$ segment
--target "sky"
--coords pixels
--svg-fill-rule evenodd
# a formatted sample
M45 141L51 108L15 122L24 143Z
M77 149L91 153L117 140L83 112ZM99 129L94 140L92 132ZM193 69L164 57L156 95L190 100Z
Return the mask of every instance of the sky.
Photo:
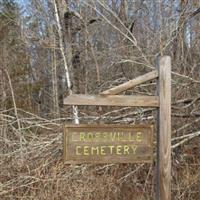
M29 15L28 14L25 9L28 4L29 4L29 0L15 0L16 3L20 5L19 6L23 8L23 10L22 8L23 12L22 15L25 16Z

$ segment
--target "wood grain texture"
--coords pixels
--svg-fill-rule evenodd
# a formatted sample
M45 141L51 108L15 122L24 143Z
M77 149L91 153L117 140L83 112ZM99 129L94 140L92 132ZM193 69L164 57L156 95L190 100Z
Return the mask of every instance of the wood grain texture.
M114 95L110 95L106 96L100 95L91 95L73 94L64 99L64 105L87 105L106 106L124 106L141 107L139 106L148 107L158 107L159 103L158 98L158 96L134 96Z
M171 200L171 58L168 56L164 56L160 58L159 63L158 72L159 70L159 78L158 82L159 86L159 100L160 104L159 111L159 172L160 196L159 200Z
M158 77L158 73L156 69L155 71L150 72L144 75L138 77L134 79L120 85L107 90L100 93L100 94L105 95L115 95L120 93L124 91L134 87L145 82L149 81Z
M113 124L105 125L94 125L82 124L80 125L65 125L64 128L64 162L70 164L93 163L93 164L102 163L152 163L153 159L153 125L111 125Z

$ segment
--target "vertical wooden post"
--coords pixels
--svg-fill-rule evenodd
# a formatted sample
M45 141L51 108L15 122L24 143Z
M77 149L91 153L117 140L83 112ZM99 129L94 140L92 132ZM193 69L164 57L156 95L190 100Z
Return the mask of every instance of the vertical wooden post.
M159 58L158 72L159 76L158 81L159 101L158 124L158 136L157 134L158 149L157 154L158 152L157 161L157 190L157 199L160 200L171 200L171 58L168 56L164 56Z

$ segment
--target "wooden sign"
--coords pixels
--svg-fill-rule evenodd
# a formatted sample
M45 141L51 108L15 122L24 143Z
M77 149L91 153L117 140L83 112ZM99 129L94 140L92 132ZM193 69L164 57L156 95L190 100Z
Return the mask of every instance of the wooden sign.
M149 125L64 125L64 159L66 163L139 163L144 162L148 163L152 162L153 156L153 126Z
M98 95L71 95L64 100L64 105L81 105L104 106L117 106L148 107L157 107L157 118L156 157L156 200L171 200L171 58L168 56L162 56L159 60L157 69L153 71L102 92ZM65 126L64 141L64 160L68 163L127 163L148 162L152 162L153 148L152 140L153 136L153 131L151 126L143 126L105 125L101 126L93 125L83 125L75 126ZM117 95L122 92L132 88L140 84L155 79L157 80L157 95L153 96L147 96Z

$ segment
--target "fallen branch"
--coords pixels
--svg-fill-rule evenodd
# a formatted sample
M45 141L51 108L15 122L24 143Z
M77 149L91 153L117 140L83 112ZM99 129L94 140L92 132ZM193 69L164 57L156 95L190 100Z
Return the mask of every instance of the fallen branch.
M200 131L186 135L178 137L173 139L174 140L182 139L182 140L174 145L172 145L172 149L176 148L187 142L192 139L196 137L200 136Z

